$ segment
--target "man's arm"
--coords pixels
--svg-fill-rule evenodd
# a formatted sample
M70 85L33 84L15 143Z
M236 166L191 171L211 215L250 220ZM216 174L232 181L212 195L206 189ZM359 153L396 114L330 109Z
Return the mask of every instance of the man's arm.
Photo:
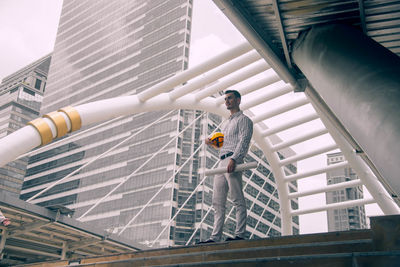
M247 117L242 117L238 122L239 137L239 141L231 158L232 159L237 163L242 162L248 151L253 132L253 122Z

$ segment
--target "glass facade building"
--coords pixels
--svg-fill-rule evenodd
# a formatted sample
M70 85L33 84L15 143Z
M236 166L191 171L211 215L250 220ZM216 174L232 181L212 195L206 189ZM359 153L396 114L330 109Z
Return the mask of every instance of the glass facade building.
M212 131L221 120L216 116L198 111L184 110L175 110L170 112L162 111L137 114L116 119L90 129L82 129L67 140L56 143L43 150L39 150L31 155L20 198L27 200L63 177L69 176L54 187L32 200L32 202L47 207L62 205L74 211L72 217L116 233L123 231L124 237L146 244L154 243L154 247L184 244L191 236L195 227L199 227L193 241L208 235L212 226L212 211L202 220L211 203L212 187L212 177L208 178L199 191L186 201L202 178L198 168L210 168L216 160L216 152L200 147L204 137ZM124 95L136 94L188 68L192 9L192 0L116 1L64 0L46 91L41 112L45 114L66 106L77 105L101 99ZM252 148L249 160L263 160L258 170L246 172L245 190L248 194L249 222L249 236L280 235L279 201L272 175L266 162L259 150ZM130 136L131 138L94 162L91 161ZM226 233L230 235L232 221L228 219ZM175 217L185 201L187 203ZM298 187L293 183L293 191ZM298 221L294 225L298 231Z
M363 229L367 228L365 209L364 205L360 206L352 207L349 208L329 210L327 211L328 227L328 231L341 231L357 229ZM340 190L328 192L326 194L326 202L327 204L359 199L363 198L363 186L358 186L356 187L348 188ZM349 167L327 172L327 184L330 185L349 181L359 179L353 169ZM327 159L328 165L339 163L345 161L344 155L340 152L336 153L327 154Z
M51 55L47 55L3 79L0 85L0 138L5 136L25 126L30 121L38 117L44 93L49 67L51 60ZM19 197L28 161L27 157L23 157L8 164L0 169L0 194L5 193L17 198Z

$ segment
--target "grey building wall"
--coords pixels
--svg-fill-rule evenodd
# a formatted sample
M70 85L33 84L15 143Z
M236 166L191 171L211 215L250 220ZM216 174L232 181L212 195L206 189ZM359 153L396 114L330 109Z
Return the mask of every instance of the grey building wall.
M0 85L0 138L5 136L25 126L30 121L38 117L44 93L49 67L51 60L51 55L47 55L28 65L3 79ZM0 168L0 194L8 194L18 199L25 174L28 159L24 157L7 164L6 166Z
M356 229L363 229L367 227L365 211L364 205L359 206L342 209L329 210L327 211L328 231L342 231ZM362 199L363 197L363 189L361 185L356 187L343 189L326 193L326 204L341 202L349 200ZM358 179L357 175L352 168L348 167L345 168L327 172L327 185L340 183ZM343 154L339 152L340 153L332 153L327 155L327 159L328 165L339 163L345 160Z

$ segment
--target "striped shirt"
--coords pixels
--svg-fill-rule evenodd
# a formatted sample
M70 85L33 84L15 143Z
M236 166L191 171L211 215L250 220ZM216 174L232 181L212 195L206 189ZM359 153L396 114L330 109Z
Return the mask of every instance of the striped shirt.
M230 116L228 121L223 130L224 136L224 142L222 147L219 153L220 156L224 155L230 152L233 152L231 159L234 159L236 163L243 163L246 155L248 151L253 132L253 123L250 118L244 115L242 111L239 111Z

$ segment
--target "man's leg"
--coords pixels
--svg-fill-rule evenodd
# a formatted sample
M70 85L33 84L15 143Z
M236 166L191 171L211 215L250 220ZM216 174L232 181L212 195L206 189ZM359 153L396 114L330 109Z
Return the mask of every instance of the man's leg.
M228 188L228 184L224 175L217 175L214 177L213 194L213 199L212 199L214 210L214 223L213 230L212 234L210 238L211 239L217 242L220 241L222 235L225 217L225 211L226 207L225 207L227 196Z
M245 236L246 226L247 211L246 204L242 188L242 172L236 172L229 174L228 180L230 191L230 195L234 205L236 208L236 225L235 236L242 238L246 237Z

